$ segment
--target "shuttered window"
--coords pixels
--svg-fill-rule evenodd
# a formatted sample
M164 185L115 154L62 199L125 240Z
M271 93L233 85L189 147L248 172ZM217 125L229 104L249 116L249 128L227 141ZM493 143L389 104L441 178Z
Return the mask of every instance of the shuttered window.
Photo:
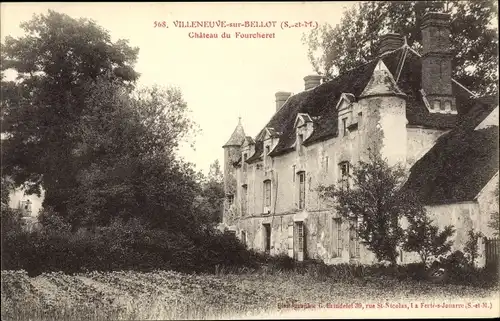
M299 174L298 172L299 180L299 209L304 209L305 207L305 189L306 191L305 184L306 177L305 176L305 172L300 172Z
M342 222L340 218L334 218L333 221L333 229L332 227L333 233L332 232L333 238L333 251L336 257L341 257L342 255L343 238L342 237Z
M270 207L271 205L271 182L270 180L266 180L265 182L264 180L264 206L266 207Z

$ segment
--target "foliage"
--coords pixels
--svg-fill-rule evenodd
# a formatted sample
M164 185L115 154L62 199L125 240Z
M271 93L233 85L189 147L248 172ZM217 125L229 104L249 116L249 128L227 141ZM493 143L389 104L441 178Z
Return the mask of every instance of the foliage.
M451 250L453 243L449 238L452 237L455 231L452 225L446 226L441 232L437 226L433 225L433 222L424 211L415 216L408 216L409 225L406 231L406 238L402 248L406 251L418 253L424 265L428 264L430 259L445 255Z
M124 270L149 271L156 269L169 269L186 272L205 272L214 273L216 269L224 266L233 269L244 267L256 268L254 252L248 250L234 235L209 228L193 231L189 233L156 228L145 225L137 218L126 221L116 219L107 227L81 228L74 232L60 217L45 210L41 219L43 228L32 232L20 230L2 235L2 269L24 269L31 275L37 275L44 272L62 271L66 273L74 273L88 271L101 271Z
M92 21L84 19L76 20L64 14L50 11L46 14L36 15L29 21L22 23L21 27L27 34L17 39L7 36L2 47L2 72L10 68L17 73L17 81L5 81L2 77L2 132L6 137L2 144L2 171L13 178L16 186L26 183L29 192L40 193L41 185L46 190L45 205L61 205L60 199L67 197L66 187L74 185L78 166L72 159L72 152L78 139L73 132L84 111L85 87L87 83L105 75L124 84L132 85L139 75L132 69L138 54L138 49L130 47L125 39L112 43L109 33Z
M11 193L13 183L12 182L9 178L3 175L1 177L1 192L0 190L1 196L1 202L2 206L7 206L9 205L10 197L10 191Z
M196 200L196 211L201 217L202 222L206 224L213 225L222 222L222 214L224 197L223 174L218 160L215 160L210 166L209 172L207 177L203 177L201 184L201 192L199 196Z
M187 106L180 91L175 88L151 88L132 90L138 75L133 69L139 49L130 47L125 40L111 42L109 33L91 21L73 19L66 15L50 11L47 15L34 16L32 20L21 25L27 34L17 39L6 37L2 59L2 70L13 68L19 76L15 82L2 81L2 133L6 135L2 151L2 170L14 179L15 186L24 184L29 193L39 193L42 186L45 190L44 205L63 217L74 228L108 225L113 219L120 218L125 220L135 217L156 227L188 230L197 226L191 202L199 190L192 167L177 160L176 153L179 144L190 136L194 127L187 115Z
M493 231L493 236L498 237L500 236L500 214L498 210L490 214L490 220L488 223L488 227L492 229ZM497 183L494 193L494 195L498 201L499 193L499 184Z
M421 49L421 33L420 28L422 17L426 11L448 11L451 15L451 41L454 71L453 77L468 88L481 94L496 92L496 84L498 80L498 33L496 28L498 16L498 10L496 2L488 0L472 0L466 1L454 0L452 1L365 1L345 11L339 24L333 27L328 24L324 24L303 37L303 42L309 46L308 56L311 63L317 72L330 79L360 64L371 60L377 56L378 44L381 35L388 32L394 32L405 36L409 46L417 50Z
M191 202L198 190L194 172L189 165L177 161L175 153L179 143L189 134L193 125L186 115L187 107L179 90L175 88L160 88L142 89L130 94L115 81L111 82L106 79L99 79L95 83L89 84L84 113L74 131L79 140L73 152L73 162L79 165L74 184L68 187L65 208L68 221L74 226L103 226L109 224L113 218L129 219L133 217L140 218L156 227L163 228L186 228L190 223L194 223Z
M464 251L467 256L469 260L469 263L474 269L475 265L475 260L478 258L479 254L479 245L478 243L480 239L484 236L481 232L475 232L473 228L468 231L468 238L465 245L464 250Z
M357 232L363 244L374 253L379 261L388 261L395 265L398 254L397 247L403 242L404 236L403 230L400 225L400 218L419 215L425 210L409 192L401 192L401 186L406 176L403 168L397 165L391 167L379 154L371 153L367 162L360 161L358 165L354 166L349 178L352 183L352 188L343 188L342 184L320 187L320 192L323 198L334 200L335 207L339 214L346 219L354 219L358 221Z

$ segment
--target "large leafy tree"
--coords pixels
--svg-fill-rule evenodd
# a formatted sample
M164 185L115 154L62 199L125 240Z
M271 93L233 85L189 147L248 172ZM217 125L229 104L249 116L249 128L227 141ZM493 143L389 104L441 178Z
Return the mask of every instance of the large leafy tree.
M423 15L428 11L450 12L452 18L451 23L451 37L454 72L453 77L470 89L480 94L493 93L497 91L496 84L498 80L498 32L497 27L498 11L497 2L489 0L452 1L369 1L361 2L344 13L340 23L334 27L325 24L305 35L303 40L309 47L308 53L309 59L316 71L329 79L377 56L379 37L386 32L394 32L406 37L408 45L417 50L421 50L421 35L420 26Z
M2 70L13 68L18 74L16 81L2 81L2 132L5 136L2 145L2 174L11 177L16 185L25 185L29 192L38 192L42 186L45 191L44 207L51 209L51 215L58 215L75 228L82 226L91 227L108 224L116 219L127 220L133 217L155 227L180 229L188 234L187 228L196 226L192 201L200 189L191 166L178 160L177 153L178 145L192 134L193 124L187 116L187 105L177 88L157 88L135 89L135 82L138 76L133 68L139 49L129 47L126 41L111 42L109 34L93 22L85 19L77 20L50 10L47 15L36 16L22 26L27 34L19 39L7 38L2 53Z
M68 197L61 200L67 209L67 217L73 226L107 225L116 218L127 220L133 217L141 219L145 222L162 228L187 226L189 222L193 224L191 202L198 190L195 174L189 166L175 159L177 146L188 135L193 124L186 116L187 106L179 90L175 88L146 88L129 93L118 81L111 82L105 78L89 84L85 101L85 111L76 126L74 132L78 141L72 155L72 159L79 169L73 185L69 188Z
M119 82L124 86L132 86L138 75L133 68L139 49L130 47L124 39L113 43L108 32L89 19L76 19L50 10L47 14L35 15L30 21L20 24L26 35L18 38L7 37L2 45L2 93L1 98L2 136L2 173L11 177L16 185L24 184L29 192L39 193L41 185L46 190L45 205L52 205L58 211L65 211L63 200L68 198L68 193L76 181L79 164L74 162L72 155L80 139L75 131L85 109L86 88L89 83L104 75ZM18 78L14 81L7 81L4 76L7 69L15 70Z

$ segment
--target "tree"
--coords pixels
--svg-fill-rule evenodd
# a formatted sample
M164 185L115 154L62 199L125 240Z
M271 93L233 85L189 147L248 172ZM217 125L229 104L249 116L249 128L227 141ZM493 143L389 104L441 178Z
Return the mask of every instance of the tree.
M448 239L454 234L455 231L452 225L446 226L441 232L437 226L433 225L433 222L423 210L419 215L408 217L409 225L406 231L406 239L403 248L405 251L418 253L424 265L427 266L429 262L427 261L432 257L436 258L447 253L451 250L453 243L454 242Z
M490 214L490 220L488 223L488 227L492 229L494 232L493 231L493 236L498 237L500 234L500 215L498 210ZM499 193L499 186L497 182L496 188L494 192L494 195L498 201Z
M201 193L197 205L197 213L202 216L202 220L207 224L213 224L221 222L224 196L223 175L219 161L215 160L210 166L209 172L207 177L203 179Z
M36 15L29 21L21 24L26 35L16 39L7 36L2 46L1 127L5 138L2 142L2 171L13 179L16 186L24 185L28 193L39 193L42 186L45 190L44 206L51 206L58 212L65 212L71 186L75 185L79 164L74 162L73 153L79 142L79 138L75 130L85 110L85 101L88 84L99 77L106 76L127 88L131 87L139 76L133 69L139 49L130 47L125 39L112 43L109 33L92 21L85 19L76 20L64 14L49 10L48 14ZM17 74L17 79L9 82L3 78L6 69L13 69Z
M130 92L122 87L120 82L103 77L87 85L84 111L73 131L76 144L72 152L72 163L78 166L74 184L65 186L69 197L59 200L64 203L65 212L61 212L73 226L85 226L90 227L107 225L116 219L128 220L136 218L157 228L176 229L182 228L187 231L189 225L196 226L192 202L199 188L195 178L195 174L190 165L177 160L176 153L179 143L189 137L193 124L186 114L187 106L179 89L153 87Z
M400 223L400 218L418 215L423 211L423 206L417 202L415 198L411 196L410 192L402 192L401 187L406 177L405 172L401 166L389 166L386 160L378 154L370 153L368 162L360 161L358 165L353 167L352 174L348 175L353 187L345 188L343 184L320 187L320 194L323 198L333 200L337 211L343 218L359 220L357 228L358 235L363 244L374 253L378 261L388 261L395 266L398 255L397 248L404 240L404 232Z
M453 1L364 1L344 12L341 22L335 27L325 24L303 36L303 42L308 45L308 57L315 70L329 79L358 65L373 59L377 56L377 48L380 36L387 32L396 32L406 37L409 46L417 50L421 49L421 33L420 29L421 19L426 11L443 11L451 13L451 37L454 72L453 77L468 88L480 94L495 93L498 80L498 33L497 28L498 10L496 2L488 0L471 0L467 1L455 0Z
M468 238L465 245L464 250L465 254L469 257L469 263L474 269L475 265L475 261L478 257L479 255L479 247L478 243L479 239L483 237L483 234L480 232L475 232L473 228L468 231Z

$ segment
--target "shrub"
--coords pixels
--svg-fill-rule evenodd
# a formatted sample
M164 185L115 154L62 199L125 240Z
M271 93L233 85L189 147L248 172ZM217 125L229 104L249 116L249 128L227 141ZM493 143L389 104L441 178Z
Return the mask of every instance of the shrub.
M125 270L150 271L156 269L169 269L185 272L213 272L222 266L233 269L245 267L254 268L258 266L254 252L248 250L233 234L220 232L214 229L205 229L190 237L183 234L165 230L147 228L138 221L130 220L129 222L117 221L108 226L91 230L82 228L74 232L64 228L65 224L59 221L48 224L40 231L24 232L20 230L3 236L2 269L24 269L31 275L37 275L43 272L62 271L68 273L73 273L96 270L100 271Z
M465 245L464 251L466 254L469 260L469 264L474 268L475 264L475 261L478 256L479 252L478 243L479 239L484 235L480 232L475 232L473 228L468 231L468 239Z

